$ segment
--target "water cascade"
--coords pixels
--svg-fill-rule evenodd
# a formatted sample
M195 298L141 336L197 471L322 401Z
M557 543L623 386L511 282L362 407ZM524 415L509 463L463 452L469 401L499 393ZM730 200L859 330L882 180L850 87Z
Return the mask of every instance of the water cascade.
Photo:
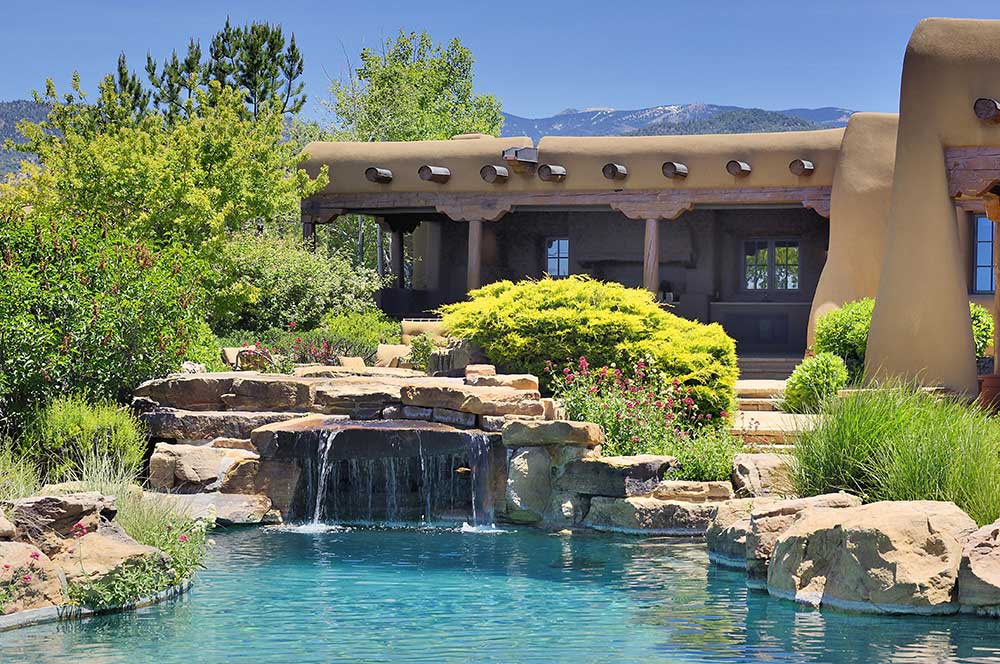
M477 431L465 431L431 423L381 421L348 423L308 432L309 444L298 445L287 453L302 454L303 486L295 512L315 524L330 521L341 523L468 522L473 526L485 526L493 523L493 508L498 492L502 492L505 479L496 475L507 467L503 464L504 451L497 436Z

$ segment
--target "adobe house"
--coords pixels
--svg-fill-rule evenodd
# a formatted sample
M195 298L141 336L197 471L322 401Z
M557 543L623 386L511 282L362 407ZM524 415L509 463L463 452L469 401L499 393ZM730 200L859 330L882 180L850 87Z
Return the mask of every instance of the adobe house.
M908 376L973 394L978 386L967 302L993 303L995 218L1000 218L995 190L1000 175L1000 21L927 19L916 26L905 56L899 114L856 113L844 129L764 134L639 137L543 137L536 146L527 137L458 136L451 140L402 143L311 143L304 168L314 175L323 164L329 167L330 185L301 205L305 237L341 214L373 214L392 237L391 265L396 287L382 292L382 307L394 315L421 315L490 281L581 274L647 288L681 316L721 324L736 339L740 356L801 356L809 345L816 317L849 300L878 296L867 358L870 373Z

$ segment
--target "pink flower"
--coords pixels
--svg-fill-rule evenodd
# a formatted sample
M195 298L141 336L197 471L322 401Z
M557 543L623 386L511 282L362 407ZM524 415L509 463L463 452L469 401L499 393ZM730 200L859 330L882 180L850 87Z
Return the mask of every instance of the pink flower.
M724 410L722 412L721 410L720 417L723 418L727 418L728 416L728 412Z
M291 321L288 325L291 330L292 330L296 329L297 325L298 324L294 321Z
M631 437L631 441L634 443L638 443L640 440L639 436L634 435Z
M182 534L178 537L178 541L182 543L186 543L189 539L187 535L183 534Z
M33 560L39 560L40 556L40 552L36 550L37 551L32 551L30 554L30 558Z
M582 370L587 370L589 366L589 364L585 356L581 356L579 359L579 368Z
M24 575L21 580L22 584L26 585L30 584L32 580L32 576L30 574L28 575Z
M4 571L5 570L7 570L11 569L11 565L5 563L3 566Z

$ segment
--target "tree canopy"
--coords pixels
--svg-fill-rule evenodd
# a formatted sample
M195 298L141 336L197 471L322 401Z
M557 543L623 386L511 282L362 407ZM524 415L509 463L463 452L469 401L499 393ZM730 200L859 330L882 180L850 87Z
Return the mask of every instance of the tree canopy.
M359 67L352 69L346 80L336 82L331 86L335 98L333 109L338 121L337 132L357 141L398 141L444 139L463 133L480 133L498 135L503 121L500 102L492 95L475 95L473 84L473 56L456 37L445 46L435 44L428 33L402 32L396 38L387 40L381 51L362 49Z

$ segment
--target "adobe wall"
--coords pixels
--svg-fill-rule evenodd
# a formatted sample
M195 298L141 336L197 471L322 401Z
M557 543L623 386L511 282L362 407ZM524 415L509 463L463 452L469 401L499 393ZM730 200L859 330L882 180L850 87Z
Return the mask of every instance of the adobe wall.
M1000 126L979 122L971 108L978 97L1000 97L1000 21L927 19L917 25L907 47L903 69L894 177L885 255L866 358L868 376L903 376L973 394L977 391L975 359L969 319L967 280L953 203L949 195L944 156L945 147L978 145L1000 146Z
M850 117L841 148L832 191L828 258L813 299L808 323L807 344L813 346L816 320L822 315L851 301L877 295L884 256L892 189L898 118L898 114L855 113Z

